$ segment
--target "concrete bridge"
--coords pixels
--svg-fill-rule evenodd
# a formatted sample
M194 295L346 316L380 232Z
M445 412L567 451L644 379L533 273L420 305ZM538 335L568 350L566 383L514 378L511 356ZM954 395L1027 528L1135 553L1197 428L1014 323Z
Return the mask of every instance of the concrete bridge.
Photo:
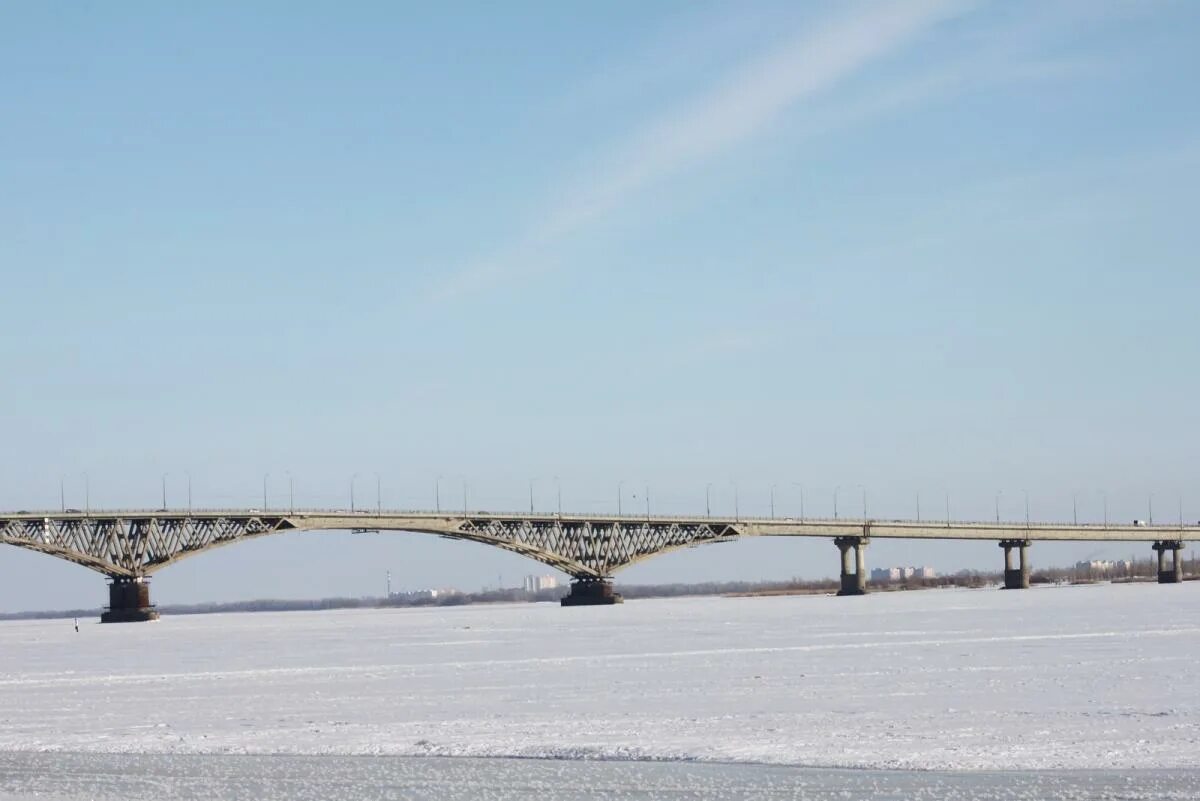
M240 541L284 532L328 530L418 532L483 543L522 554L571 575L571 591L562 601L564 606L618 603L621 598L612 591L614 572L656 555L682 548L760 536L831 537L841 555L841 596L866 592L865 547L872 538L995 540L1004 550L1006 589L1029 587L1028 547L1035 540L1147 542L1157 554L1159 583L1182 581L1181 551L1184 541L1200 533L1200 526L1168 525L1069 525L1050 523L929 522L893 520L551 514L526 514L312 510L161 510L151 511L89 511L0 513L0 542L55 556L98 571L110 578L110 601L103 622L142 621L158 617L150 601L148 578L161 569L191 555Z

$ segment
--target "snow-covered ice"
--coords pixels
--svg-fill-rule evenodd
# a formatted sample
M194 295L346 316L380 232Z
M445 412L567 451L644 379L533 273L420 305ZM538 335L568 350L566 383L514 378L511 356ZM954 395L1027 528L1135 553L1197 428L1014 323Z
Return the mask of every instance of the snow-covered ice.
M1200 682L1194 670L1200 651L1200 581L1181 585L1097 585L1024 591L963 590L881 593L860 597L705 598L630 602L616 607L563 609L549 604L165 617L157 624L100 625L82 621L78 635L65 620L0 623L0 751L129 754L447 755L724 761L836 767L1003 770L1192 768L1200 763Z

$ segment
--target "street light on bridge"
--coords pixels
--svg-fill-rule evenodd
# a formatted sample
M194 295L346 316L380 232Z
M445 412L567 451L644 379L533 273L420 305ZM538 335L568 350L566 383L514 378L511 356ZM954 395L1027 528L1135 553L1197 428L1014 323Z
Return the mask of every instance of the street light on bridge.
M712 483L710 482L706 484L705 496L706 504L706 517L711 518L711 493Z
M166 480L169 473L163 473L161 477L161 508L165 510L167 508L166 491Z
M265 513L268 509L268 481L269 473L264 473L263 478L263 483L262 487L263 491L263 504L262 508Z
M358 473L354 473L350 480L350 512L355 514L355 486L356 480L359 475Z
M805 517L804 498L804 487L802 483L796 482L791 483L799 488L800 498L800 521L803 522Z
M833 515L835 520L839 519L838 518L838 496L840 489L840 485L836 485L834 489L833 500Z
M995 519L997 526L1000 522L1000 515L999 506L1000 498L1003 493L1002 490L998 490L995 495Z
M624 481L618 481L617 486L617 500L618 516L622 516L622 503L623 487Z

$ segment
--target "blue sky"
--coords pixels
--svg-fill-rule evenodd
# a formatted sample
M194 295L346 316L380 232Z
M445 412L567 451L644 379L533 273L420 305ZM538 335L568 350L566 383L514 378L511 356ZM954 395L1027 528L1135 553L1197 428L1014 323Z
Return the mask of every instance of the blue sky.
M1200 203L1199 5L1188 2L983 2L902 0L874 3L339 4L10 3L0 10L0 363L4 376L0 509L57 507L62 476L70 506L82 505L85 472L93 506L157 507L164 472L171 504L183 504L189 473L196 505L260 505L265 474L272 503L283 503L291 475L298 505L347 506L352 476L361 502L373 503L377 473L387 507L431 507L438 475L445 495L481 508L523 508L533 481L537 505L585 511L614 509L620 481L628 504L681 513L702 510L708 482L715 506L765 513L772 484L780 513L797 513L802 484L808 514L831 514L835 487L847 513L857 512L866 486L872 516L912 516L920 492L924 509L970 519L1023 516L1025 490L1037 519L1100 518L1103 491L1113 520L1144 516L1152 492L1157 517L1199 519L1196 210ZM376 593L389 566L399 586L514 584L538 565L484 547L405 535L374 537L293 535L222 550L171 567L154 582L159 602ZM775 541L687 551L629 570L627 580L822 576L837 569L829 543ZM0 610L102 603L101 577L42 555L0 549ZM876 543L870 562L998 567L995 546ZM1038 546L1035 560L1128 555L1130 546Z

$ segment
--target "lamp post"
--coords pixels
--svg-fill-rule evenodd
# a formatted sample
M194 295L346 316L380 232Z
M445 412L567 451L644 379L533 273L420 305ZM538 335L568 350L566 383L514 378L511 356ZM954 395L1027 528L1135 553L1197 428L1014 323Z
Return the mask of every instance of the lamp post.
M867 493L867 489L864 485L860 485L862 492L863 516L864 523L868 518Z
M64 477L60 474L60 511L65 513L65 481Z
M919 523L921 522L920 497L920 493L918 490L916 493L916 522Z
M646 510L646 517L648 521L651 517L650 502L650 497L649 488L647 484L644 489L644 495Z
M160 508L166 509L167 505L166 498L166 480L169 473L163 473L161 477L161 504Z
M712 486L711 482L706 484L705 494L706 506L706 517L711 518L711 490Z
M1029 501L1029 495L1027 490L1023 490L1025 506L1025 520L1026 528L1028 529L1030 524Z
M375 473L376 481L377 516L381 516L382 505L381 502L381 475L377 472Z
M187 479L187 496L188 512L190 517L192 510L192 478L189 471L184 471Z
M85 514L90 517L90 479L88 473L84 472L83 476L85 487Z
M776 486L772 485L770 488L770 516L773 520L775 517L775 496Z
M617 503L618 517L622 516L622 505L623 487L624 481L618 481L617 486Z
M1148 524L1153 527L1153 493L1148 493Z
M833 511L834 519L837 520L838 518L838 496L840 489L840 485L834 487L833 502Z
M439 473L435 480L435 511L440 513L441 509L440 504L440 482L442 477Z
M529 482L529 509L530 515L534 515L534 483L536 479L530 477Z
M805 518L804 497L804 484L797 482L792 483L799 488L800 500L800 521L803 522Z
M735 513L735 522L740 522L739 492L739 489L736 481L730 483L732 483L734 491Z
M359 474L354 472L350 480L350 511L352 514L356 512L355 503L355 486L356 480Z
M561 483L558 476L554 476L553 479L556 489L556 494L557 514L561 519L562 513L562 500Z
M289 515L294 514L294 478L290 472L291 471L285 471L288 479L289 495Z
M1108 526L1108 511L1107 492L1101 488L1100 493L1102 495L1103 507L1103 524L1106 529Z
M462 478L463 500L463 511L464 517L467 513L468 505L468 484L465 475Z
M995 497L995 520L997 525L999 525L1000 521L999 501L1002 494L1002 490L996 492Z
M268 481L269 473L264 473L262 486L263 492L263 500L262 509L265 513L268 509Z
M1078 491L1074 491L1072 496L1073 506L1073 525L1078 526L1077 501Z

